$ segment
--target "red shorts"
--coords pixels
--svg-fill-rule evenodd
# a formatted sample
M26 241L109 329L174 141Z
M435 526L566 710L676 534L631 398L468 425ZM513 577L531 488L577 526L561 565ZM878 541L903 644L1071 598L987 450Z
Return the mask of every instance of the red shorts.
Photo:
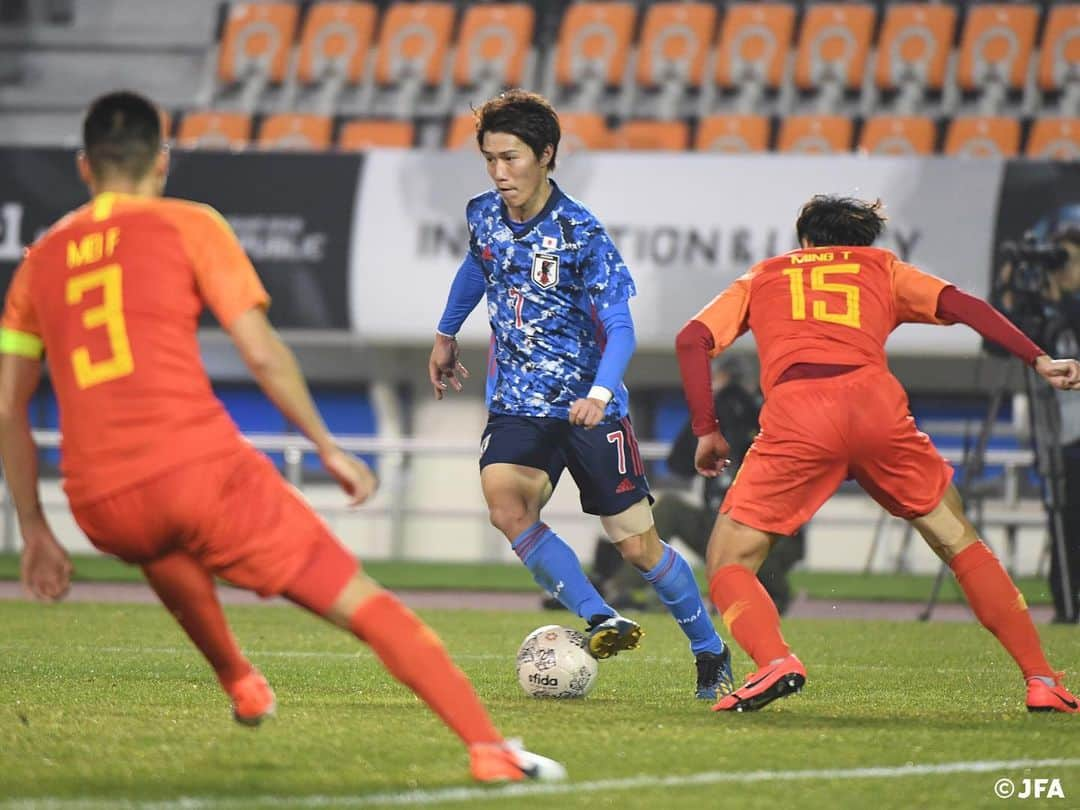
M266 596L278 594L288 587L308 562L315 549L328 543L340 545L325 523L294 488L286 483L267 457L245 443L238 443L235 449L176 468L139 485L91 503L73 507L73 516L96 548L134 564L146 563L178 549L188 552L214 574L232 584Z
M775 386L761 411L760 429L720 509L738 522L772 533L788 536L808 521L846 478L854 478L879 504L892 514L909 520L929 513L940 501L952 480L953 470L933 446L928 436L917 429L903 388L889 371L869 366L840 376L822 379L796 379Z

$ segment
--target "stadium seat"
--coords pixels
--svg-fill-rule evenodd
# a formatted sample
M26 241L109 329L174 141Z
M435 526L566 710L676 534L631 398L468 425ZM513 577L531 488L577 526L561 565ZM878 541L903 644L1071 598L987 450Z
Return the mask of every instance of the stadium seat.
M769 145L770 123L765 116L715 115L700 119L695 140L695 149L702 151L712 151L738 153L767 151Z
M265 149L288 150L325 150L330 146L331 140L332 121L330 117L316 115L283 113L267 117L261 125L258 140L258 146Z
M561 139L560 144L560 153L582 150L595 150L611 148L612 135L603 117L599 114L583 112L560 114Z
M787 3L736 3L728 7L720 32L716 64L715 81L721 88L737 91L736 104L738 112L755 112L758 104L767 91L776 91L783 81L786 62L790 49L795 20L795 7Z
M801 115L786 118L782 122L777 142L777 151L791 153L823 154L850 152L853 133L853 124L851 119L845 116Z
M379 36L375 79L383 95L375 103L375 114L390 113L399 118L438 112L441 108L438 97L432 98L447 77L446 68L447 54L454 22L454 6L447 2L401 3L393 3L384 14ZM429 109L420 109L421 101L427 101Z
M301 35L298 66L298 79L307 86L336 76L346 83L354 84L363 80L366 61L371 48L377 15L375 6L368 2L321 2L310 8Z
M639 150L680 151L687 149L690 142L688 125L683 121L634 120L625 123L613 133L612 146L616 149Z
M476 117L471 111L457 115L448 125L444 146L448 149L461 149L476 144Z
M876 79L877 88L885 92L899 94L893 110L898 114L909 115L915 112L926 91L938 91L942 89L956 23L956 11L953 5L903 3L888 6L877 48Z
M696 92L702 84L708 50L713 40L717 14L714 5L707 3L660 2L648 6L638 47L637 64L637 89L644 94L650 106L646 111L637 105L637 114L649 113L654 118L670 119L682 114L681 105L688 92Z
M862 82L875 21L875 12L873 6L861 3L842 4L827 3L809 5L800 30L795 72L795 82L798 90L818 92L821 100L819 110L823 112L832 110L845 91L858 89Z
M526 85L526 70L535 22L535 13L532 6L524 3L492 3L480 5L470 5L465 12L458 38L454 72L454 83L461 88L476 88L478 97L489 98L505 87Z
M985 117L999 113L1010 92L1021 89L1025 81L1039 17L1038 7L1034 4L991 4L987 5L971 5L964 25L959 57L957 78L959 89L968 94L979 93L978 112Z
M1018 154L1020 142L1020 122L1014 117L959 117L952 120L947 131L944 151L946 155L968 157L1012 157Z
M236 3L229 7L218 58L217 76L224 95L237 95L244 110L254 109L266 85L279 85L284 80L292 44L295 36L299 13L298 5L291 3Z
M627 2L582 2L570 6L564 14L556 46L554 83L557 92L555 101L559 107L577 110L594 110L599 108L605 89L618 87L622 83L626 70L636 15L635 5Z
M225 149L242 149L250 143L252 128L252 120L249 115L242 113L218 112L191 112L182 117L175 140L178 146L184 148Z
M1025 153L1028 157L1067 161L1074 161L1080 159L1080 118L1049 118L1036 120L1033 124L1028 137Z
M349 121L342 127L338 139L338 146L345 150L361 150L371 148L382 148L393 147L408 148L412 146L415 134L413 123L404 121L370 120Z
M1064 115L1075 116L1080 114L1080 4L1071 3L1052 6L1047 18L1042 39L1039 73L1039 88L1046 93L1059 92L1063 94L1059 109Z
M859 149L867 154L884 155L928 155L934 152L936 136L935 124L931 118L915 116L877 116L866 120L860 138Z

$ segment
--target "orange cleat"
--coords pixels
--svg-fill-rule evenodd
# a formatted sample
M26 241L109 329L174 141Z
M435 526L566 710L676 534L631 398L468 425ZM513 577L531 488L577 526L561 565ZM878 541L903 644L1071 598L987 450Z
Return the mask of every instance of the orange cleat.
M524 750L516 740L500 743L483 743L471 745L469 749L471 774L476 781L483 783L511 782L532 779L540 781L558 781L566 778L566 769L561 763Z
M793 653L784 658L762 667L752 674L744 685L723 698L712 707L712 711L753 711L761 708L774 700L800 691L805 683L806 671L801 661Z
M233 702L234 719L241 724L254 727L259 725L263 720L274 715L276 711L276 701L274 693L263 675L253 668L248 675L224 687Z
M1054 674L1054 686L1047 685L1040 677L1034 677L1027 679L1027 689L1026 704L1029 712L1049 712L1080 713L1080 705L1077 698L1066 689L1061 680L1064 674L1059 672Z

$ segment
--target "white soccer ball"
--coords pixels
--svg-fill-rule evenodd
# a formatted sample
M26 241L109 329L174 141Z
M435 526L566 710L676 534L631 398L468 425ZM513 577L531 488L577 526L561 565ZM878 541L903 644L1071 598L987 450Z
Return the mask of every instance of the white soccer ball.
M579 698L587 695L595 683L597 672L597 662L587 650L587 638L582 632L556 625L546 625L531 632L520 646L517 656L517 672L519 683L526 693L534 697L569 698Z

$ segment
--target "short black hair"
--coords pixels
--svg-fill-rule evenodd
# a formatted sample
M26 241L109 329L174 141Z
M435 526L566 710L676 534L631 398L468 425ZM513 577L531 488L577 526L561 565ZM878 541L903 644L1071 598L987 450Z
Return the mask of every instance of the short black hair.
M528 145L538 160L547 146L552 146L552 155L547 168L551 171L555 170L556 156L561 135L561 130L557 114L549 101L540 94L520 89L511 89L486 102L474 112L476 119L477 141L482 149L484 135L489 132L500 132L514 135Z
M883 205L880 199L872 202L856 198L833 195L815 195L801 209L796 225L797 234L800 244L805 240L812 246L830 246L834 245L869 246L879 237L887 220L882 211Z
M92 171L97 178L109 173L118 173L133 179L138 179L146 175L161 147L162 136L160 112L157 106L144 96L130 91L119 91L106 94L93 101L88 109L83 122L83 146Z

